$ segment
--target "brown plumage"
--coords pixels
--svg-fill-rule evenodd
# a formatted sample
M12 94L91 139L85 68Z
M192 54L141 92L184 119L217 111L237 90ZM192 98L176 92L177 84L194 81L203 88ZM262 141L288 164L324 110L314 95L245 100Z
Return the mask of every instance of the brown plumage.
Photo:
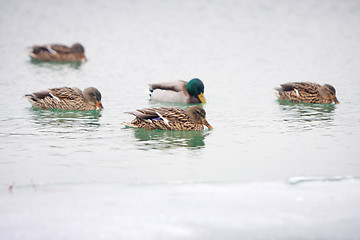
M139 128L152 129L172 130L179 131L187 131L202 130L204 129L204 125L209 128L212 129L211 125L205 119L206 115L205 110L199 106L193 105L185 110L176 108L168 107L153 108L149 108L138 110L134 112L127 112L137 117L130 123L126 123L126 126Z
M58 44L54 44L37 46L37 45L32 47L32 51L30 53L29 51L29 56L33 59L42 61L65 62L80 62L83 60L87 61L87 60L84 54L85 50L83 46L79 43L75 43L70 47Z
M64 87L60 88L53 88L30 94L26 94L25 96L33 106L37 108L50 109L73 110L95 110L98 106L98 108L103 109L101 102L101 94L96 88L92 87L87 88L82 91L77 88Z
M336 92L334 87L328 84L321 85L316 83L308 82L295 82L291 83L282 84L280 88L275 88L278 92L278 96L280 100L286 100L294 102L312 103L327 104L335 103L339 103L336 97Z

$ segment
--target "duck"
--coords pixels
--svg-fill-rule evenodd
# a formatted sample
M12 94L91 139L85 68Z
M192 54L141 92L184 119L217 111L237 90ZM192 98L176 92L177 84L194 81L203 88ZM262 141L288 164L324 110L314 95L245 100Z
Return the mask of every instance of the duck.
M85 50L83 46L79 43L75 43L70 47L60 44L37 45L36 45L32 47L32 51L28 53L31 58L31 59L43 61L60 62L78 62L87 61L87 59L84 54Z
M159 101L164 102L170 102L193 103L206 103L206 100L204 96L204 85L202 81L198 78L194 78L189 81L178 80L166 82L150 84L150 96L151 100Z
M131 112L126 112L126 113L134 115L135 119L130 123L125 123L125 126L137 128L141 128L150 130L155 129L175 131L192 131L203 130L205 125L209 130L214 128L207 122L206 118L206 114L205 110L201 107L197 105L193 105L184 110L184 109L169 107L147 108L138 110Z
M339 102L336 96L336 91L334 87L329 84L325 84L321 85L313 82L293 82L279 85L282 87L276 89L278 92L278 98L281 100L287 100L293 102L300 103L310 103L327 104L331 104L333 103L338 104Z
M104 108L101 102L102 97L100 91L94 87L88 87L82 91L78 88L74 87L62 87L58 88L52 88L29 94L26 94L25 96L34 108L50 109L71 110L80 110L84 111L91 110L102 109Z

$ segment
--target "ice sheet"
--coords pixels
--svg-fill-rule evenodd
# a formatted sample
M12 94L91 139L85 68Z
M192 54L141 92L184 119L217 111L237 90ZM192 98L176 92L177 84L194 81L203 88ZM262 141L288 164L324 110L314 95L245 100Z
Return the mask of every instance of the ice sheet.
M15 186L10 192L4 185L0 194L0 231L3 239L158 239L355 239L360 238L360 190L360 181L355 179L336 181L326 181L322 180L302 182L295 185L279 182L257 183L186 183L148 184L92 183L53 185L41 185Z

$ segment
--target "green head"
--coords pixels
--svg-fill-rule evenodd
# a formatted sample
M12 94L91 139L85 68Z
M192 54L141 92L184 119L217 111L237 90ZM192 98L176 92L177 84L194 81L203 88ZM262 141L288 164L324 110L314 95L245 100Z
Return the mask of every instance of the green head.
M186 88L186 89L191 96L197 96L203 104L204 103L206 102L205 98L203 94L204 94L204 86L203 82L199 79L198 78L194 78L187 83Z

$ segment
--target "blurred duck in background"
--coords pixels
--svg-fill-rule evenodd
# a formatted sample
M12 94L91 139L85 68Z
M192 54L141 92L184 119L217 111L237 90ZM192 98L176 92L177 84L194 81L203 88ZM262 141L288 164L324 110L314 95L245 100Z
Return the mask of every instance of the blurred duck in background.
M32 47L32 51L28 53L30 54L29 55L32 59L41 61L62 62L78 62L87 61L87 59L84 54L85 50L83 46L78 43L76 43L69 47L60 44L40 45L36 45Z

